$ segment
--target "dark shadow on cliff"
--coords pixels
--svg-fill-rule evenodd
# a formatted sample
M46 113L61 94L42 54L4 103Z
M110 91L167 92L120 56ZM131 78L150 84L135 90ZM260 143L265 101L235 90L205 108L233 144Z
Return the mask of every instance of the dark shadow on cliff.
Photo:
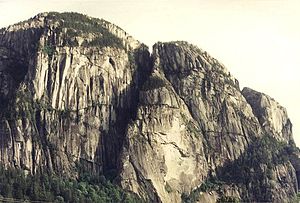
M0 109L7 109L9 106L14 104L17 90L19 87L21 82L25 82L25 78L29 71L29 61L37 56L39 42L38 40L43 33L43 29L31 28L25 30L17 32L12 31L5 31L2 33L0 33Z
M220 195L220 199L217 201L224 202L226 200L232 200L229 202L234 202L238 199L235 197L225 196L225 185L230 186L238 190L242 199L238 201L249 202L274 202L274 191L272 192L274 181L286 190L288 197L292 197L296 195L298 188L297 181L293 182L290 187L291 182L285 177L281 177L280 181L275 175L274 172L275 167L279 165L284 165L288 166L289 160L292 154L298 150L293 143L289 144L277 141L274 137L266 135L260 138L253 138L253 140L245 151L245 152L240 155L239 158L233 161L227 161L224 165L217 168L216 173L210 172L206 180L198 187L189 194L182 194L182 202L196 202L200 196L200 192L208 192L215 191Z
M120 169L120 157L124 143L127 127L130 121L136 117L138 102L139 104L139 90L141 86L146 79L150 74L152 66L152 61L148 49L145 45L141 45L140 47L133 51L129 51L128 53L130 68L134 68L133 78L131 83L128 88L121 92L121 94L116 96L116 98L111 98L114 102L110 108L115 108L116 116L115 122L109 124L110 127L108 132L106 133L100 129L103 134L101 134L98 147L96 151L97 156L102 155L102 157L98 157L103 164L100 169L103 173L107 179L114 180L118 176ZM117 101L123 101L123 105L118 104Z
M289 159L292 151L296 150L294 145L277 141L274 137L267 135L260 138L253 138L253 142L248 147L244 153L237 159L231 162L227 162L216 170L218 179L230 185L236 185L241 188L243 201L254 201L267 202L274 201L272 191L274 185L270 180L278 182L282 187L287 189L286 184L291 184L290 180L283 178L277 181L274 171L275 167L279 165L288 165ZM294 196L293 192L297 192L298 188L297 181L292 183L292 190L286 191L289 195Z
M24 79L28 71L28 65L24 58L17 54L4 47L0 47L1 54L0 57L0 107L2 110L7 108L9 103L12 99L13 100L17 90L18 89L20 84Z

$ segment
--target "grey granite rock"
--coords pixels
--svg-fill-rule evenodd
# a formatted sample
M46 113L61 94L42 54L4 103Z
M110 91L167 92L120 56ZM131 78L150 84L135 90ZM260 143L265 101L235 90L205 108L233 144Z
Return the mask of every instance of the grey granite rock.
M214 202L221 198L230 197L246 201L264 201L287 202L295 198L298 188L297 174L300 170L299 151L295 146L292 135L292 125L285 110L273 99L266 95L247 88L240 92L239 83L222 64L202 50L186 42L155 43L151 57L147 47L130 36L120 28L106 21L78 14L42 13L27 21L21 22L0 31L0 161L4 166L19 168L32 174L45 170L73 177L78 175L79 165L91 173L102 174L111 177L124 188L135 193L149 202L181 202L182 200ZM208 182L216 179L220 181L209 188L203 189ZM271 140L270 144L279 147L273 151L263 144ZM235 178L239 173L248 175L237 182ZM258 154L261 150L258 146L264 146L263 154ZM232 168L240 171L232 173Z

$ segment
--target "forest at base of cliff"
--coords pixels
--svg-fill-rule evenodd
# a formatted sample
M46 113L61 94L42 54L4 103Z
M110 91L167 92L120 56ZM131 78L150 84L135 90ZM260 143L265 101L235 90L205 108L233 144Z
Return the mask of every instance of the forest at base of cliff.
M35 175L25 174L24 171L13 168L6 169L2 166L0 166L0 202L4 197L4 200L19 200L33 202L37 201L42 202L85 202L89 203L100 202L109 202L124 203L143 202L135 195L125 191L116 185L112 183L103 176L90 175L89 173L84 172L80 173L79 177L75 179L72 179L45 172L36 174Z

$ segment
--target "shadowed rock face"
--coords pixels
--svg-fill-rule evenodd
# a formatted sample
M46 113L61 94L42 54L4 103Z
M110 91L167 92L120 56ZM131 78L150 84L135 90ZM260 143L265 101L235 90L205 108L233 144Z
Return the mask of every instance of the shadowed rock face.
M292 125L287 115L287 111L284 107L280 106L280 104L270 97L262 93L256 91L249 88L244 88L242 92L247 101L251 106L255 115L258 119L264 131L268 134L275 137L280 140L287 142L293 142L292 131Z
M26 170L33 174L40 170L48 170L54 173L62 173L71 177L76 177L79 164L91 173L103 174L114 179L124 188L137 194L148 202L179 202L186 199L215 201L219 198L231 196L246 201L289 201L296 195L297 189L296 171L300 171L299 166L299 151L295 147L292 136L292 126L285 109L267 95L247 88L240 91L238 82L223 65L200 49L186 42L157 43L153 47L153 53L151 57L147 48L118 27L103 20L95 19L80 14L68 13L43 13L29 20L9 27L0 32L0 144L0 159L2 164ZM232 167L240 170L241 174L246 173L250 177L236 181L236 174L232 173ZM213 179L223 180L208 190L203 189L204 185ZM272 155L266 143L273 143L279 149ZM192 198L190 194L196 194L197 198ZM261 145L264 153L259 154Z

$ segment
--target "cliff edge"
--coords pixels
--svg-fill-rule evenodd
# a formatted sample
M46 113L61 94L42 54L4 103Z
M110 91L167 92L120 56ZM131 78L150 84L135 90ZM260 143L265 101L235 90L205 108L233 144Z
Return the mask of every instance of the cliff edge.
M76 13L59 13L52 12L40 14L26 21L1 29L0 34L0 161L4 168L15 168L32 175L40 173L54 174L76 179L82 171L112 180L125 190L135 194L145 202L182 202L251 201L288 202L294 199L298 191L299 151L293 140L292 125L284 108L269 96L248 88L240 90L239 83L221 63L199 48L186 42L180 41L154 44L151 56L145 45L134 39L119 27L104 20L90 17Z

